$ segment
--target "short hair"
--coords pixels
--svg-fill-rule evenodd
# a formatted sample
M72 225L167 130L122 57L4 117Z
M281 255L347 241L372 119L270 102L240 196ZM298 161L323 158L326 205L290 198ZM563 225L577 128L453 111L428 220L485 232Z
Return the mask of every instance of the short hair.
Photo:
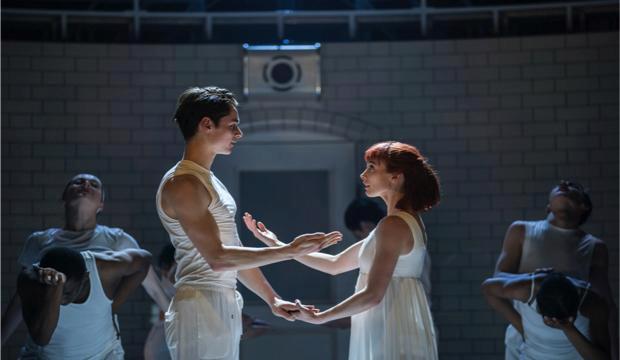
M589 218L591 214L593 209L593 205L591 199L589 195L589 190L579 183L571 180L561 180L551 191L560 185L565 184L576 189L580 193L581 201L588 208L582 214L580 219L579 224L580 225L584 224Z
M158 267L168 269L174 264L175 260L175 250L174 246L170 243L168 243L162 248L158 258Z
M556 318L562 320L566 319L577 314L580 300L578 291L574 284L562 273L549 273L542 282L536 297L537 304L539 312L544 316Z
M365 221L377 224L385 215L385 211L383 211L377 203L371 200L362 198L355 198L348 206L345 212L345 224L348 229L352 231L361 230L361 223Z
M176 110L174 115L174 119L181 131L183 136L186 141L193 137L197 130L199 122L205 117L209 117L217 127L221 118L229 114L231 110L231 106L239 105L233 93L228 89L216 87L193 87L186 90L179 96Z
M439 176L428 161L416 147L411 145L394 141L376 143L366 150L364 157L365 161L377 161L384 164L388 173L402 173L404 176L404 195L395 206L401 210L409 207L416 212L429 210L440 202L440 187Z
M79 175L83 175L81 174L76 174L67 181L63 190L61 198L63 201L65 198L65 196L69 186L72 184L74 178ZM86 175L90 175L94 177L98 180L101 185L101 202L105 202L105 192L104 185L100 178L92 174L88 174L84 173Z
M43 268L52 268L65 274L68 282L70 280L78 281L83 277L86 272L86 265L83 257L78 251L65 247L53 247L45 252L38 265Z

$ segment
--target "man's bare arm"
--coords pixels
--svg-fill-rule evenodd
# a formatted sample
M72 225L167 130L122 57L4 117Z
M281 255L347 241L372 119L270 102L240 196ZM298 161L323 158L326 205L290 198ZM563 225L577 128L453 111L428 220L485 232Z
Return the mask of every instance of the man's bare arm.
M216 222L208 208L211 198L203 184L196 177L183 175L171 179L164 187L162 194L162 203L166 203L166 208L172 209L168 215L178 220L195 247L214 271L241 270L257 267L289 259L299 255L316 251L339 241L340 235L319 233L303 235L286 245L267 248L249 248L223 245L219 236L219 230Z
M64 274L49 284L42 283L38 278L38 274L31 270L23 270L18 277L18 292L22 305L22 315L27 327L29 334L35 343L40 346L44 346L48 344L58 323L64 285L66 280Z
M22 314L22 309L21 300L16 291L12 297L2 317L1 330L1 334L2 340L1 344L4 346L8 340L18 327L21 323L23 319Z
M245 286L261 298L271 309L274 315L293 321L294 317L289 314L287 310L293 310L295 307L292 302L289 307L285 307L278 306L278 302L280 302L281 298L271 286L259 268L254 268L250 269L242 270L238 272L238 277L241 282Z
M100 254L96 254L98 267L103 287L107 296L113 300L112 307L112 312L117 312L119 308L127 299L130 295L142 282L146 276L150 265L151 254L147 251L142 249L128 249L118 252L108 252Z
M609 335L611 342L609 346L612 359L617 360L619 351L618 348L618 307L615 303L609 281L608 274L609 257L607 245L602 240L596 239L592 255L589 279L592 285L592 291L598 294L606 301L609 314L608 329Z
M502 251L499 256L496 264L495 273L496 276L502 273L518 273L518 270L521 258L523 241L525 234L525 227L523 223L519 221L516 221L511 224L507 231L503 242Z
M503 276L491 278L484 281L481 286L481 290L485 298L490 306L507 320L523 335L523 328L521 316L514 308L512 304L512 300L516 300L524 302L528 300L531 277L530 275L513 275L511 276Z
M363 242L359 241L350 246L345 250L335 255L319 252L309 254L295 257L295 260L309 267L332 275L336 275L359 268L359 264L358 260L359 250ZM244 222L248 230L259 240L265 244L272 247L285 245L285 243L281 242L274 233L267 229L264 224L253 219L252 215L246 212L243 217Z
M552 318L544 318L545 324L551 327L562 330L576 350L584 359L603 360L609 359L609 336L607 324L609 315L606 301L597 294L593 292L589 292L580 310L589 320L589 338L585 336L574 325L574 319L570 319L563 321Z

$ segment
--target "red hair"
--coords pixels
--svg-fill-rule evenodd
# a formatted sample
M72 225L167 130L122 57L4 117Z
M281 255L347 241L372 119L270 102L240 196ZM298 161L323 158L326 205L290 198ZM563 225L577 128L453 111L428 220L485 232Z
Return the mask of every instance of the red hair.
M440 187L438 175L425 158L416 147L395 141L376 143L366 150L364 158L367 162L372 160L384 164L388 173L402 173L405 179L404 184L404 197L396 204L397 208L404 210L410 207L416 212L429 210L440 201Z

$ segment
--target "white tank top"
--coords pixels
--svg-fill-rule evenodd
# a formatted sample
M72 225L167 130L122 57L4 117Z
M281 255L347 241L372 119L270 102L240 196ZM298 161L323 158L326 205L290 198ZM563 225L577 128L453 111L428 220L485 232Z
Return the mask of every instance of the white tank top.
M593 236L578 229L563 229L552 225L547 220L522 222L525 226L525 233L518 273L525 273L533 272L538 268L553 267L554 270L585 281L589 280L590 264L595 241Z
M61 305L58 323L48 345L39 347L29 336L26 343L24 357L32 356L43 359L65 359L70 360L103 359L117 346L118 334L113 320L111 304L112 300L107 297L103 289L93 254L90 250L81 253L84 258L90 281L90 291L86 301L81 304L72 303L67 305Z
M530 301L525 303L518 301L514 302L521 316L524 332L524 336L525 340L521 348L523 360L581 360L582 358L576 349L568 339L562 330L549 327L543 321L542 315L537 310L537 303L533 295L533 285L530 294ZM582 294L576 319L574 325L586 338L590 339L589 328L589 324L590 320L582 315L580 311L581 306L588 292L590 284L588 283Z
M237 271L225 271L217 272L213 271L186 234L179 221L166 215L161 206L161 194L164 184L174 176L185 175L192 175L199 179L211 196L212 200L208 208L217 223L222 244L232 246L242 246L238 235L235 221L236 203L226 188L215 176L211 171L189 160L182 160L170 169L163 177L156 195L156 206L159 217L170 238L171 242L175 248L175 259L177 263L175 288L185 285L200 288L224 287L236 288Z
M420 226L413 216L403 211L399 211L393 214L399 217L405 221L409 226L413 234L414 240L414 244L413 248L410 252L399 257L393 273L393 277L405 277L422 278L425 265L425 259L427 255L426 242L426 237ZM369 273L376 251L375 228L364 241L360 249L359 256L360 273L365 274Z

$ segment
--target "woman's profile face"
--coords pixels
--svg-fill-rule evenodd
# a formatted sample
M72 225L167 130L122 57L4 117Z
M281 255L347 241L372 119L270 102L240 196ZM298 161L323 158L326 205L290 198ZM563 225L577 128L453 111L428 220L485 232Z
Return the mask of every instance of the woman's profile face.
M375 197L379 196L390 188L390 182L391 174L387 172L384 164L375 160L370 160L366 162L366 168L360 175L360 177L364 186L366 195L370 197Z

